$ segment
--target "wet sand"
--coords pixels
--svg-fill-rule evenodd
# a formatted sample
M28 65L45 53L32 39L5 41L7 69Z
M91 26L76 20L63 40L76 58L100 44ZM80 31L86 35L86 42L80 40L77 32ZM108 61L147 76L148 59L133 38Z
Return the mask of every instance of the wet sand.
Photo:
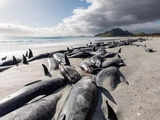
M127 66L120 69L126 78L129 83L129 86L123 83L119 84L115 91L111 93L115 99L118 104L116 107L114 104L114 108L118 115L120 120L155 120L159 119L160 111L160 101L159 103L160 97L160 60L160 38L150 38L150 40L146 42L147 46L155 49L158 52L153 53L149 53L145 52L144 48L140 47L132 46L126 46L122 47L122 52L121 54L124 59L125 57L125 62ZM32 62L28 65L23 65L21 64L1 73L0 74L0 100L14 92L22 88L26 84L33 81L47 79L44 75L43 70L41 65L42 63L48 65L47 59L42 59L44 60L39 60ZM33 49L34 54L43 53L56 50L65 49L67 48L63 46L51 46L47 47L39 48ZM73 66L79 65L81 59L72 59L71 62ZM52 73L54 78L61 76L58 71ZM115 51L119 48L112 48L114 49L109 49L109 51Z

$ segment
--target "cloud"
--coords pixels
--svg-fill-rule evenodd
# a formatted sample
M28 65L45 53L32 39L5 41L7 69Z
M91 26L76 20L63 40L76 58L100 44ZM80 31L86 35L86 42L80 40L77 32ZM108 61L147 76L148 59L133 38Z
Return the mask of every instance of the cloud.
M46 28L35 28L23 25L10 24L2 23L0 25L0 36L36 36L43 35L41 36L46 35L48 35L49 30Z
M85 1L91 4L87 9L79 8L81 9L75 9L73 12L73 16L72 16L68 18L64 19L60 26L61 26L66 30L70 31L71 33L73 32L87 34L94 34L101 31L115 27L124 26L128 26L135 25L133 24L139 25L150 22L153 22L159 19L160 19L160 15L159 15L158 11L160 11L160 6L159 8L160 1L158 0L87 0Z
M8 0L0 0L0 8L2 8L6 6L8 2Z
M160 30L160 24L154 21L156 21L160 19L159 10L160 12L160 1L158 0L82 0L90 4L87 8L78 8L74 10L73 11L73 15L62 20L57 26L48 28L35 28L27 26L22 25L6 24L0 24L0 32L1 34L10 35L17 35L24 36L22 35L39 36L54 36L85 35L93 35L99 32L102 32L108 29L110 29L116 27L123 27L132 31L141 31L139 30L148 31L156 31Z
M133 24L128 26L124 26L124 28L130 31L135 32L144 32L151 33L155 32L159 33L160 31L160 23L153 22L155 23L151 22L146 22L148 23Z

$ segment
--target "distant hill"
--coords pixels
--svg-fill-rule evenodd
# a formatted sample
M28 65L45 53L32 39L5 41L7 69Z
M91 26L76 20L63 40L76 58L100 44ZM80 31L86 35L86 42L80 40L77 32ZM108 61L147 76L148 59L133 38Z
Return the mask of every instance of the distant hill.
M132 33L128 31L124 31L124 30L120 28L117 28L113 29L109 31L107 31L103 33L98 33L100 34L95 35L95 37L129 37L127 36L132 37L146 37L144 36L153 37L160 37L160 33L146 33L144 32Z
M134 34L128 31L125 31L120 28L117 28L113 29L109 31L103 32L105 33L100 33L94 36L97 37L120 37L129 36L133 36Z

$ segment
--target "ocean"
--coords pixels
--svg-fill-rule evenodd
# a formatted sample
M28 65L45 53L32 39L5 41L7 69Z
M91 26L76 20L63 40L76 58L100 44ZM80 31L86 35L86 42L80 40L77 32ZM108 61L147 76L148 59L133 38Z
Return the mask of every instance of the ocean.
M108 39L109 40L116 39L114 38L108 38L90 37L38 37L34 38L32 37L28 37L22 38L24 37L19 38L13 37L11 38L0 38L0 58L6 56L14 56L12 55L18 56L23 54L21 53L25 53L26 50L30 48L32 49L36 48L40 48L39 49L43 47L52 46L60 45L73 46L77 44L84 44L95 41L96 40Z

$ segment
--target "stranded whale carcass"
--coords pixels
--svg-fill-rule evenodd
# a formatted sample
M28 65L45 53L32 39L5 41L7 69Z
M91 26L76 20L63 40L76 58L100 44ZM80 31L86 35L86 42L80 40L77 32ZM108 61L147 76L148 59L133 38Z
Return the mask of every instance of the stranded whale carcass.
M122 73L121 73L117 67L111 66L113 67L109 67L104 69L100 71L96 77L97 86L103 87L109 90L114 90L121 81L127 83L125 84L129 84L126 80Z
M2 61L2 63L0 63L0 66L7 66L16 65L22 61L23 60L16 58L14 55L13 58L8 60Z
M0 117L18 108L22 106L36 97L40 96L41 95L48 95L61 88L66 85L66 80L61 78L55 78L57 79L53 79L41 81L35 82L34 84L30 84L26 85L26 86L15 93L0 101Z
M92 113L96 102L97 94L97 89L96 84L93 78L91 77L83 77L81 80L74 85L60 113L57 120L85 120L90 118L90 113Z
M54 115L56 111L56 106L58 101L61 96L62 95L53 94L48 96L47 96L43 98L38 101L31 103L27 104L24 106L6 115L1 118L0 119L3 120L51 120Z

